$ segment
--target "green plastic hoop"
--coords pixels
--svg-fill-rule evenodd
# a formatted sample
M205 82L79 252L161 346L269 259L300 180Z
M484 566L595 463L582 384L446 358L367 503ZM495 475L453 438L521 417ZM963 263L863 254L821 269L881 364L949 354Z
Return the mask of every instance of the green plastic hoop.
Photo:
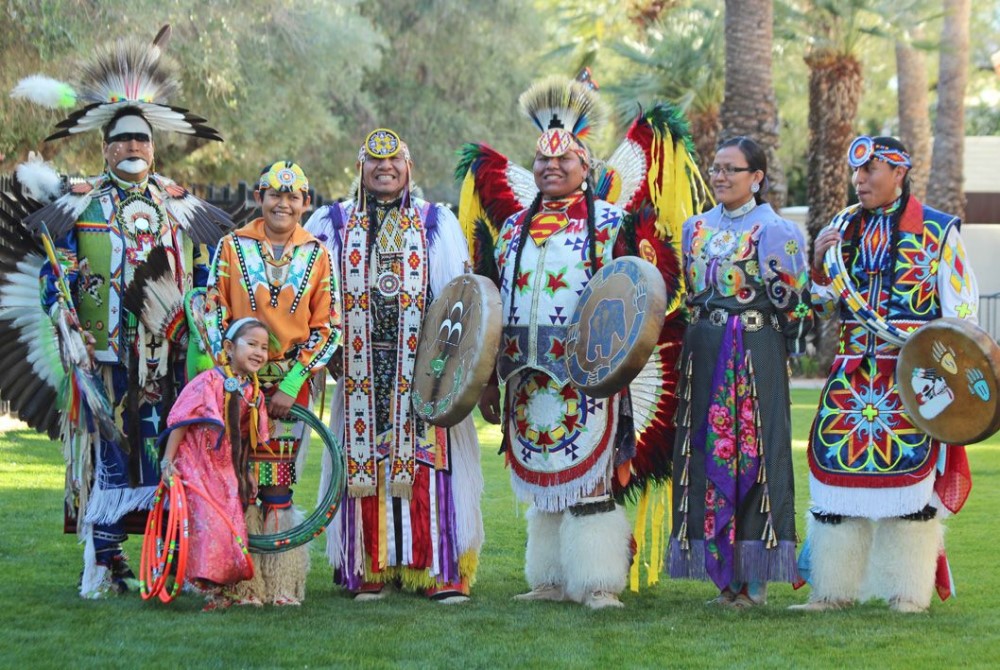
M329 485L318 507L299 525L289 530L280 533L260 535L249 535L249 546L252 551L259 553L277 553L290 550L305 544L321 534L331 522L339 508L346 486L346 472L342 447L329 428L309 409L296 404L291 407L291 416L302 421L309 427L317 432L325 445L332 461L332 470Z

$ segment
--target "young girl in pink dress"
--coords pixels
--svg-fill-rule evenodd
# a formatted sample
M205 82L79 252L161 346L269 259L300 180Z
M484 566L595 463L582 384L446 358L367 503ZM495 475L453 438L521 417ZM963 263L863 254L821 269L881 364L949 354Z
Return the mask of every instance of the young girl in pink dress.
M268 359L269 332L262 322L252 318L244 318L233 322L227 331L223 345L227 363L201 373L183 388L168 417L167 442L161 466L163 479L178 475L186 487L189 510L189 551L187 561L186 580L207 594L206 611L235 604L261 605L260 601L252 598L237 601L227 587L254 577L254 566L245 548L247 537L244 510L257 496L257 483L247 463L251 442L266 442L268 438L267 413L255 374Z

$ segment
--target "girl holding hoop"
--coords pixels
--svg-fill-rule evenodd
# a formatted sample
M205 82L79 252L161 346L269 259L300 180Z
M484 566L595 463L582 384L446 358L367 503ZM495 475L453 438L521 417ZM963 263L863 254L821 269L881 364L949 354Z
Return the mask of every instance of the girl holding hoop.
M165 450L161 465L164 481L177 476L188 490L190 535L186 579L207 594L206 611L235 604L261 605L260 599L238 599L226 587L254 577L254 566L246 547L247 532L243 511L257 495L257 479L247 465L251 446L268 441L268 419L256 373L267 360L269 333L264 324L253 318L235 321L227 331L223 345L227 363L201 373L183 388L168 417Z

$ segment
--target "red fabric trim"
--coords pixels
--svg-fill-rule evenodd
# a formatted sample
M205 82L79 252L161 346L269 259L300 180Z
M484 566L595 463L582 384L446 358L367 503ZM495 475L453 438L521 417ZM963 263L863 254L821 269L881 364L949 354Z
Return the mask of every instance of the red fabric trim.
M873 476L860 474L832 474L818 467L814 454L814 449L811 444L808 450L808 460L811 473L820 482L827 485L849 488L895 488L914 485L931 474L937 461L939 445L931 449L929 456L925 462L919 469L896 475L877 475Z
M938 556L935 575L935 588L940 599L944 601L954 594L954 590L949 566L945 551L942 549Z
M360 498L363 543L365 552L371 560L371 573L381 572L382 566L378 565L379 549L378 517L379 511L379 498L377 495Z
M970 495L972 486L971 470L969 464L965 446L946 446L946 460L944 473L935 481L934 490L944 505L951 513L956 514L961 510Z
M419 569L430 569L433 565L433 553L431 529L431 511L429 497L429 488L432 469L424 467L418 467L415 474L412 497L409 502L410 508L413 562L408 567Z

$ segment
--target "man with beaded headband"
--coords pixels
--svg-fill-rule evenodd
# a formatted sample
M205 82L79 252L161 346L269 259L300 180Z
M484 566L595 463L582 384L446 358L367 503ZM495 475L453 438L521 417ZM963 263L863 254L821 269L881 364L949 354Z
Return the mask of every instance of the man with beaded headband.
M978 291L959 232L960 219L919 203L909 192L910 157L902 143L892 137L858 137L847 154L859 202L842 211L816 239L813 260L813 301L822 316L840 311L840 348L821 396L809 443L811 510L808 520L808 539L800 557L800 569L813 586L809 602L794 608L809 610L836 609L873 596L884 598L894 611L919 613L928 609L937 577L938 593L945 599L950 587L940 519L961 509L972 485L963 447L942 445L915 427L902 406L895 377L899 347L883 337L869 316L875 314L902 331L911 331L939 317L976 318ZM849 274L866 306L840 299L824 266L824 255L842 239L844 252L836 270Z
M423 423L415 414L410 391L418 340L426 308L449 281L464 271L469 257L458 221L446 207L424 201L414 193L410 150L395 131L379 128L368 134L358 154L359 177L351 200L318 209L306 226L328 246L344 297L344 351L335 355L331 368L339 381L332 401L331 427L344 442L347 455L347 497L328 531L328 556L335 570L335 579L360 601L382 598L393 585L422 590L440 603L466 602L475 574L483 536L480 502L482 487L478 442L471 416L448 430ZM324 478L330 477L330 462L324 458Z
M67 462L67 507L78 505L77 530L86 548L80 594L87 598L125 589L130 572L120 548L126 536L122 518L127 512L150 508L160 476L156 441L183 376L183 347L188 339L181 298L193 285L205 285L208 250L232 224L227 214L199 200L172 181L154 172L153 128L221 141L217 132L203 124L204 119L165 103L179 89L175 66L160 52L170 32L166 26L150 44L130 37L102 45L83 69L77 88L36 74L21 81L12 95L57 109L87 103L61 123L49 140L92 130L102 131L105 170L101 175L73 182L67 193L60 193L63 183L51 169L32 162L18 169L24 191L36 200L52 202L25 218L26 228L54 244L60 268L46 262L33 280L41 283L42 305L57 326L64 346L76 332L85 339L123 440L93 430L75 419L79 405L63 408ZM23 358L44 378L46 331L39 329L23 340L28 350ZM160 280L157 305L142 304L147 279L154 276ZM13 286L19 279L9 272L2 283ZM14 366L4 374L25 375ZM129 301L128 294L137 292L138 301ZM54 404L54 389L38 389L51 395ZM62 395L72 404L75 393ZM15 344L4 337L7 348Z
M296 463L309 432L305 424L288 417L293 403L310 407L313 375L322 370L341 341L338 295L331 275L329 255L321 242L301 226L301 216L310 204L309 183L300 166L290 161L279 161L262 169L254 195L263 215L222 239L219 244L207 287L207 331L216 356L222 351L222 335L232 320L252 316L263 322L273 334L268 361L258 373L271 420L271 436L250 454L250 465L257 475L261 507L251 506L247 513L248 533L289 531L304 520L300 511L292 507L292 486L297 480ZM242 592L240 598L251 603L262 601L279 605L299 605L305 595L305 582L309 564L308 547L304 546L277 554L254 554L258 573Z

